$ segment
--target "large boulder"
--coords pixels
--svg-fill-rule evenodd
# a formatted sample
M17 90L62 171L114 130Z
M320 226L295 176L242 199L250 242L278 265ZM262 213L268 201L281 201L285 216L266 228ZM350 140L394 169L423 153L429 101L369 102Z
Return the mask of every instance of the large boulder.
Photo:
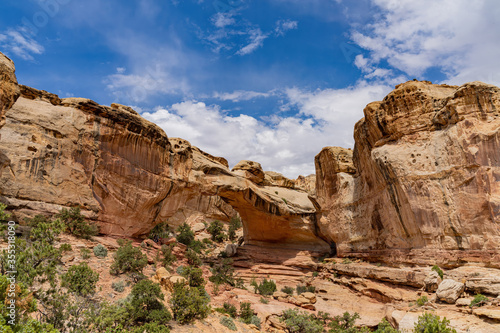
M233 167L232 172L236 174L246 178L257 184L263 184L265 180L265 174L260 164L256 162L246 160L242 160Z
M434 270L429 273L429 275L425 278L424 283L424 287L426 291L431 292L435 292L438 288L442 280L438 273Z
M453 305L462 294L465 290L465 284L455 281L451 279L445 279L440 283L436 293L437 299L445 302Z

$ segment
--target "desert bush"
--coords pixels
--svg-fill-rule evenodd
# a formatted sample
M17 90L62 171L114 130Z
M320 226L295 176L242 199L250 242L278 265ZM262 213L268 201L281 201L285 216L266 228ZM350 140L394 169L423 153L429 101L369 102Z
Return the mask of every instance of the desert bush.
M194 240L194 233L191 229L191 228L187 223L183 223L182 225L178 227L177 231L177 235L176 238L178 242L184 244L188 247Z
M204 248L205 249L206 249L206 245L201 241L197 240L194 240L189 244L188 248L200 254Z
M63 243L65 244L61 244L59 248L61 252L68 252L72 250L72 248L71 244Z
M7 221L11 216L11 214L5 212L5 210L7 207L8 206L0 202L0 221Z
M282 288L281 291L281 292L285 293L289 295L293 295L294 291L294 289L292 287L286 286Z
M308 286L298 285L296 288L297 295L299 295L303 293L308 292L314 293L315 291L315 287L313 286Z
M241 220L237 217L233 217L230 221L228 231L228 236L229 240L234 241L236 238L236 231L240 229L242 226Z
M277 290L275 282L272 280L267 280L265 277L264 280L260 283L258 283L254 280L252 280L251 284L254 288L255 293L257 293L264 296L268 296L271 295Z
M202 262L198 255L194 250L190 249L188 249L186 253L186 258L188 262L189 265L196 266L196 267L201 265Z
M421 306L425 305L428 301L427 295L426 297L425 295L420 297L419 297L416 302L417 306L421 307Z
M103 245L101 244L97 244L93 249L94 254L96 257L103 258L107 257L108 252L107 248Z
M434 265L431 270L434 271L436 271L440 277L442 280L444 276L444 274L440 267L436 265Z
M80 264L71 266L68 270L62 277L62 285L68 288L68 290L77 294L81 296L86 296L95 293L97 283L99 279L99 274L95 272L85 263Z
M180 275L184 277L188 282L189 286L194 287L199 287L204 285L205 281L203 277L203 273L201 269L196 267L191 266L187 266L181 271Z
M110 268L110 274L116 275L129 272L132 273L142 273L143 268L147 265L147 256L143 254L139 248L133 247L131 241L126 241L122 239L117 241L120 246L114 256L114 261Z
M359 314L355 312L352 316L349 312L344 312L343 316L335 316L329 324L329 329L330 327L329 333L367 333L371 331L367 328L355 328L355 321L360 318Z
M233 262L232 259L226 258L213 264L211 270L212 274L209 278L210 281L218 285L226 283L232 286L234 286L237 284L234 277L234 269L232 265Z
M264 304L268 304L269 302L269 300L267 298L261 297L259 301Z
M484 305L489 301L488 297L485 296L481 294L476 294L470 304L470 307L480 307Z
M415 323L414 330L415 333L456 333L456 330L449 327L449 321L445 318L441 319L439 316L429 313L425 313L418 317L418 321Z
M148 236L150 239L161 238L169 238L171 230L170 231L170 227L166 222L162 222L158 224L150 231L150 232Z
M239 315L242 321L247 324L250 324L253 316L254 316L254 311L251 306L251 303L249 302L243 302L241 303L240 304L240 311Z
M112 289L117 292L123 292L125 289L125 284L123 280L119 280L121 281L113 282L112 285Z
M384 318L378 325L377 330L373 333L398 333L398 330L393 328L389 322Z
M237 331L237 327L232 318L228 317L221 317L220 319L220 323L227 328L233 331Z
M66 230L71 234L77 237L82 238L88 239L98 234L99 230L98 226L94 224L89 223L81 213L80 207L73 207L68 210L64 208L55 217L61 220L66 227Z
M223 242L226 238L226 236L224 233L224 227L223 223L217 220L213 221L212 221L207 229L208 233L210 233L212 237L212 241L218 242L219 243Z
M153 322L164 323L170 321L172 317L169 311L165 307L161 301L164 300L164 296L161 292L160 285L149 280L145 279L134 285L130 294L131 313L135 322Z
M210 302L209 298L203 288L194 288L186 286L182 283L176 283L170 300L170 304L173 314L175 320L181 324L189 323L197 319L201 319L206 318L210 310L209 302Z
M82 259L86 260L90 258L90 255L91 251L87 248L82 248L81 250L80 248L80 253L82 257Z
M217 308L215 309L216 311L224 314L228 314L230 317L235 318L237 317L237 310L235 306L225 302L221 308Z
M250 323L251 324L255 325L260 331L261 327L261 321L259 317L254 315L255 316L252 316Z
M280 319L285 325L288 332L293 333L322 333L324 329L324 323L313 315L306 312L302 312L295 309L290 309L288 310L284 310Z
M173 253L173 245L168 246L163 244L160 250L161 254L162 254L161 259L159 259L163 267L168 267L177 260L176 256Z

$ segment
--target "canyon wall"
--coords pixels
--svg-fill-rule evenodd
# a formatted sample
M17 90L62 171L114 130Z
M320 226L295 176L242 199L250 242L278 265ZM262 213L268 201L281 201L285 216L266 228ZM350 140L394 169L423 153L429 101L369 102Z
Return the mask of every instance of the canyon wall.
M336 243L339 254L403 261L441 262L452 265L469 261L482 261L496 266L500 259L500 88L479 82L468 83L461 86L436 85L429 82L411 81L400 85L380 102L371 103L364 110L365 117L356 124L354 133L355 141L354 151L332 147L325 148L316 158L318 202L322 208L319 218L320 232L328 240Z

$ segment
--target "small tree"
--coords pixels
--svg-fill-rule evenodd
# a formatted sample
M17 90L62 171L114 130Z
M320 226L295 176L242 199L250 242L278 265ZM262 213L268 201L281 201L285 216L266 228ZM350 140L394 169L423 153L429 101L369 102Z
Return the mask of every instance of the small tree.
M175 283L170 303L173 314L175 320L182 324L190 323L196 319L201 319L206 318L210 310L209 302L210 301L206 294L205 290L202 288L194 288L184 285L184 283Z
M202 262L198 255L194 250L190 249L188 249L186 253L186 258L189 264L193 266L200 266Z
M88 239L98 234L99 230L98 226L94 224L91 224L85 220L85 217L81 213L80 207L74 207L69 210L64 208L55 216L63 222L66 227L66 230L71 234L77 237Z
M366 328L358 329L354 326L356 320L360 318L359 314L355 312L352 316L349 312L344 312L343 316L335 316L329 325L330 329L330 333L365 333L371 332Z
M415 323L414 330L415 333L456 333L456 330L449 327L449 321L445 318L441 319L439 316L429 313L425 313L418 317L418 321Z
M171 315L161 301L165 298L162 293L159 285L149 280L142 280L135 285L130 293L132 314L135 322L156 322L163 323L171 320Z
M323 327L324 323L313 315L306 312L301 312L295 309L291 309L287 310L284 310L280 319L286 326L288 332L293 333L321 333L324 331Z
M254 279L251 283L251 284L254 288L255 292L261 295L266 296L272 295L277 289L275 282L272 280L267 280L265 277L264 280L259 284Z
M251 306L251 303L249 302L244 302L240 303L240 311L239 315L242 321L247 324L250 324L251 321L253 316L254 316L254 311Z
M189 286L194 287L199 287L204 285L205 281L203 277L203 273L201 269L196 267L188 266L181 271L183 277L187 279Z
M232 241L234 241L236 238L236 231L240 229L242 226L241 220L237 217L233 217L230 222L228 232L228 238Z
M87 296L95 293L97 283L99 279L99 275L96 271L95 273L86 263L82 263L78 265L74 265L69 268L67 273L62 276L62 285L68 288L68 290L75 293L80 296Z
M177 241L188 246L194 241L194 233L191 229L191 228L187 223L183 223L182 225L178 227L177 232L178 233L176 237Z
M161 249L162 257L160 261L161 261L161 263L164 267L168 267L174 262L178 259L177 258L173 253L173 247L172 245L168 246L166 245L162 245Z
M212 240L219 243L223 242L226 238L226 237L224 233L224 227L223 223L217 220L213 221L212 221L207 229L207 231L211 234L212 238Z
M226 258L221 261L215 263L211 269L212 274L209 278L210 281L218 285L226 283L232 286L234 286L237 284L234 277L234 269L232 265L233 261L229 258Z
M3 221L7 221L11 216L11 214L5 212L5 209L8 207L4 204L0 203L0 222Z
M143 268L147 265L147 256L141 252L140 248L133 247L131 241L126 241L121 239L117 241L120 246L114 256L114 261L110 268L111 274L117 275L123 273L131 272L132 273L142 273Z

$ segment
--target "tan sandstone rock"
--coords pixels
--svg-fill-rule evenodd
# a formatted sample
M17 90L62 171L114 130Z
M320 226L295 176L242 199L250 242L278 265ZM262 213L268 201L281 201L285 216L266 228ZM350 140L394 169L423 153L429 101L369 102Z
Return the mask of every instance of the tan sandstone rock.
M18 86L17 81L15 74L15 68L14 64L11 59L10 59L2 53L0 51L0 128L5 125L5 114L13 105L16 101L20 94L20 90Z
M472 82L459 86L436 85L429 82L411 81L400 85L380 102L369 103L364 111L365 117L357 123L354 131L355 147L352 156L354 167L340 168L338 160L347 160L348 154L345 150L327 148L316 157L317 193L322 212L318 217L321 234L328 240L335 243L339 253L394 262L407 262L431 265L437 263L454 267L465 261L484 262L499 268L500 258L500 209L500 184L497 180L500 173L500 150L495 148L500 143L500 88L479 82Z
M424 287L426 291L431 292L435 292L438 288L442 280L437 272L433 270L429 274L425 279L424 282Z
M436 293L436 297L440 300L450 304L454 304L460 296L461 296L465 289L465 284L449 279L445 279L440 283Z
M241 161L233 167L232 172L243 177L248 179L257 184L262 184L265 180L265 174L260 164L256 162L245 160Z

